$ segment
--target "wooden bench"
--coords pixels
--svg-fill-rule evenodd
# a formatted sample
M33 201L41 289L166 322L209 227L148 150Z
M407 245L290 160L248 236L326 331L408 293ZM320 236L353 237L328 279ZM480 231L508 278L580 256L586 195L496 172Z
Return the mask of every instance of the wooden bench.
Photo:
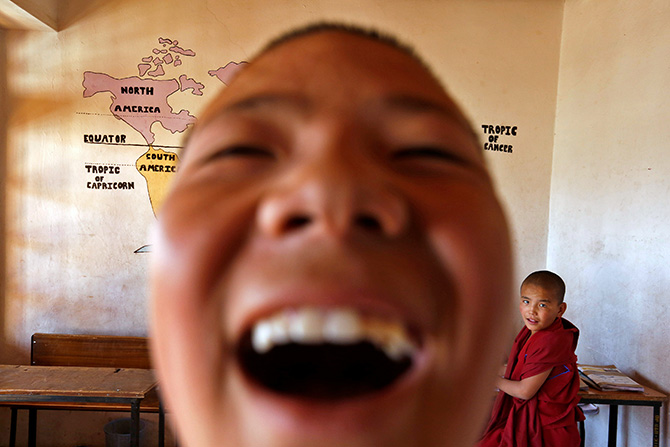
M56 334L35 333L31 338L31 365L40 366L77 366L152 369L149 354L148 339L144 337ZM36 411L40 409L57 410L102 411L130 411L130 405L114 403L77 402L22 402L11 404L11 416L10 447L15 446L17 415L17 411L25 409L30 411L31 424L34 430ZM140 413L159 413L159 446L164 446L164 415L157 392L154 388L140 403Z

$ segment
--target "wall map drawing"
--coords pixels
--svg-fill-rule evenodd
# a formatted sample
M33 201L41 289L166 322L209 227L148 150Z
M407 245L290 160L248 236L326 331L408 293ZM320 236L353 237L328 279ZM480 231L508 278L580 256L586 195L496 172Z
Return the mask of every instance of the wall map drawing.
M184 109L176 111L171 104L171 100L179 95L189 94L199 99L203 96L204 84L185 73L171 78L165 74L168 67L181 69L187 60L196 57L196 51L181 46L177 40L161 37L148 55L140 55L136 76L114 76L108 73L89 71L83 72L83 98L89 98L99 94L108 94L111 101L108 110L114 118L128 125L129 134L109 133L103 129L82 135L84 144L115 146L136 146L144 151L135 159L123 164L101 161L84 163L85 188L103 191L145 191L133 181L119 180L126 169L136 169L146 181L146 191L154 216L162 205L171 177L175 174L178 161L177 146L159 145L156 124L173 134L185 132L197 119L191 111ZM227 85L236 72L247 63L230 61L222 66L208 71L210 76ZM136 252L150 251L149 245L138 248ZM139 141L133 135L143 137Z

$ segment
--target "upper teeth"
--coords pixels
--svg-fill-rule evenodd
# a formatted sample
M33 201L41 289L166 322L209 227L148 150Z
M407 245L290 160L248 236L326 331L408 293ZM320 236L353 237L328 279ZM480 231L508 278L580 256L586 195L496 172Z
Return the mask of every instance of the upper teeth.
M363 341L368 341L384 351L386 355L395 360L399 360L405 357L410 357L416 352L417 348L411 340L404 326L398 321L385 320L378 317L363 316L353 309L345 308L324 309L313 307L304 307L297 309L289 309L283 310L257 322L252 329L252 345L254 350L261 354L270 351L273 347L290 343L311 344L329 343L334 344L353 344Z

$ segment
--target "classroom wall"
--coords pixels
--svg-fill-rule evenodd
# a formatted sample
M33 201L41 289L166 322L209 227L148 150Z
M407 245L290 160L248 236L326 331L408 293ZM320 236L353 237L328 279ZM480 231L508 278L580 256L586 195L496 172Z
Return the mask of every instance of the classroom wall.
M582 330L578 352L581 362L613 363L644 384L669 392L670 307L669 303L670 277L668 258L670 251L670 165L668 135L670 64L670 4L665 0L649 0L642 9L639 3L619 0L592 1L566 1L560 67L549 226L548 265L564 276L568 286L568 314ZM651 444L651 408L620 408L619 445L639 446ZM606 445L607 409L587 421L587 445ZM670 446L669 408L663 406L661 446Z
M5 30L0 28L0 333L4 335L4 323L5 269L5 188L6 166L6 108L7 100L6 77L6 57ZM0 335L0 353L3 351L4 337Z

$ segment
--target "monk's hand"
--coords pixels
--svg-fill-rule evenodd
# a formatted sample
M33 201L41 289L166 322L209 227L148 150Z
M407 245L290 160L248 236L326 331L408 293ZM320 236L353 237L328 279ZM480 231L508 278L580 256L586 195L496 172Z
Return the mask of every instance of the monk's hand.
M499 371L499 376L503 377L504 379L507 367L507 366L508 365L504 364Z

